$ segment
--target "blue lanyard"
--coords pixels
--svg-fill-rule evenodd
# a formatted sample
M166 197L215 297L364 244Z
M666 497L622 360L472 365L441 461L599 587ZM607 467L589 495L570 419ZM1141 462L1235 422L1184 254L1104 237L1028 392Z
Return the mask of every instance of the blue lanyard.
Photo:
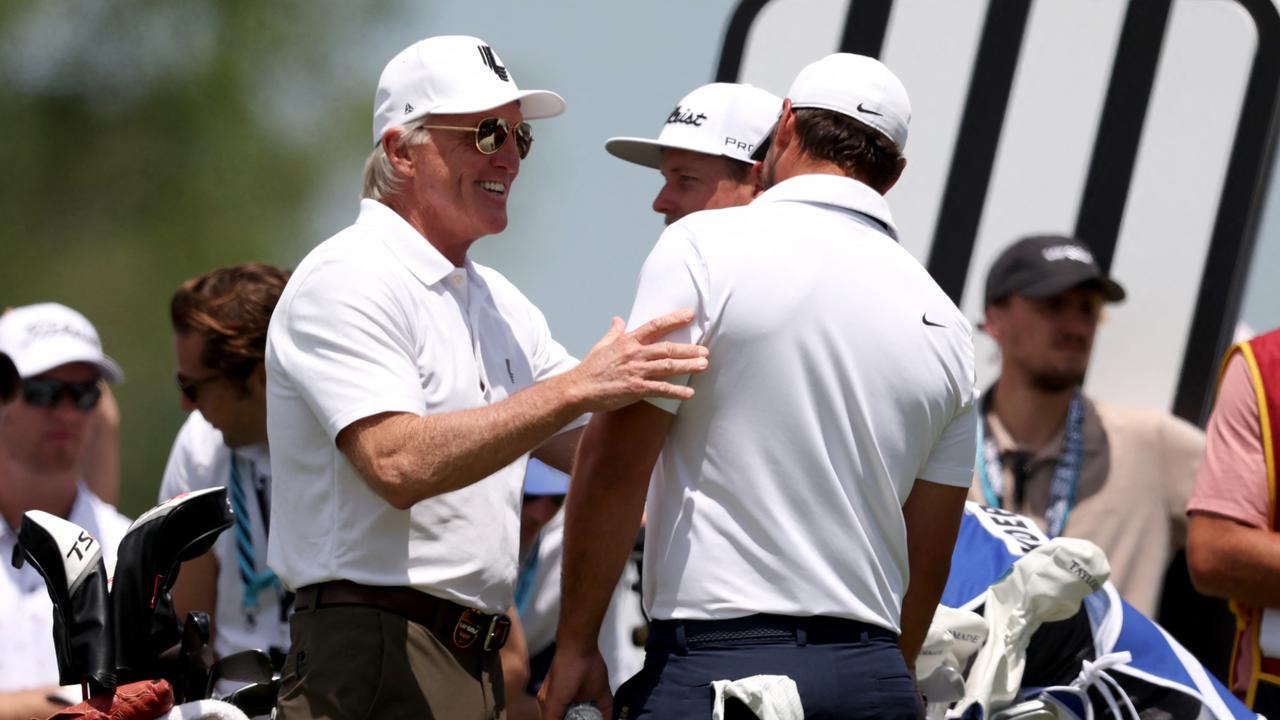
M539 553L542 536L542 531L539 531L527 552L524 561L520 563L514 595L517 613L522 616L527 612L528 606L534 586L539 562Z
M1061 535L1077 497L1083 450L1083 434L1084 402L1081 392L1077 390L1069 405L1063 442L1058 461L1051 481L1049 502L1044 514L1046 532L1050 538ZM977 456L975 460L984 501L989 506L1002 508L1004 472L995 441L985 433L985 409L978 426Z
M269 569L258 572L249 511L244 485L238 467L238 457L232 450L229 460L230 469L229 492L233 513L233 526L237 555L237 562L243 589L242 605L251 626L254 624L254 614L258 608L258 595L265 590L277 588L280 584L275 574ZM260 510L265 522L267 510L265 499L260 491L255 488ZM256 467L253 474L256 480Z

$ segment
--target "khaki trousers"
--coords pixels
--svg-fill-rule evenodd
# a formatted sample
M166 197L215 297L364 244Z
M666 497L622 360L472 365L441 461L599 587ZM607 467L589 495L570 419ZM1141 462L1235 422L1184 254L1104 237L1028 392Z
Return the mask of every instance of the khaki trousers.
M318 719L333 720L394 719L495 720L505 719L505 698L498 652L459 652L448 640L442 642L427 628L388 611L366 606L341 606L296 612L290 620L292 645L280 680L279 717L288 720Z

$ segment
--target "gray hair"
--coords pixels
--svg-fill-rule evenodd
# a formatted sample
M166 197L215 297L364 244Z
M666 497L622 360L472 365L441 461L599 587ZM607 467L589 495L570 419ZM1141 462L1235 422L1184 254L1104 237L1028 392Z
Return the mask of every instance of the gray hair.
M364 163L362 198L381 200L398 192L404 179L398 175L384 149L383 145L380 141ZM398 144L400 148L418 145L428 142L430 138L429 131L424 127L429 121L427 116L414 120L402 126Z

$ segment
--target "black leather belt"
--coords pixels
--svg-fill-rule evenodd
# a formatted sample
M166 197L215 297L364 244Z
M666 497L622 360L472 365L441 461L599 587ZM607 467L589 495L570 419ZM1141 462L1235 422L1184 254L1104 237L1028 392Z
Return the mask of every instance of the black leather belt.
M344 580L321 583L304 587L297 591L294 603L295 611L300 612L338 606L367 606L387 611L430 629L442 642L451 643L459 650L497 651L505 645L510 631L510 619L505 615L492 615L408 587L392 586L367 586Z
M656 650L675 650L683 652L686 648L707 645L734 645L775 642L794 642L798 645L866 642L872 638L896 640L897 634L885 628L854 620L822 616L796 616L757 614L728 620L656 620L651 623L646 648Z

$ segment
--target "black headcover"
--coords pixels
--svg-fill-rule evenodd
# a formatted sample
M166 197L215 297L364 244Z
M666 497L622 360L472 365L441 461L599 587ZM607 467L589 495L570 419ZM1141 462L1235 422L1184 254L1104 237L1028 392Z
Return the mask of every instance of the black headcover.
M48 513L34 510L24 514L12 560L14 567L21 567L24 557L43 577L54 606L53 621L53 637L59 669L59 683L66 685L88 684L93 696L116 687L116 680L106 572L100 543L80 526Z
M131 681L168 675L160 655L182 643L182 628L176 616L170 591L178 574L180 563L198 556L209 550L220 533L232 524L232 515L225 487L215 487L178 496L152 509L138 518L120 542L114 581L111 592L111 610L115 643L115 665L121 681Z

